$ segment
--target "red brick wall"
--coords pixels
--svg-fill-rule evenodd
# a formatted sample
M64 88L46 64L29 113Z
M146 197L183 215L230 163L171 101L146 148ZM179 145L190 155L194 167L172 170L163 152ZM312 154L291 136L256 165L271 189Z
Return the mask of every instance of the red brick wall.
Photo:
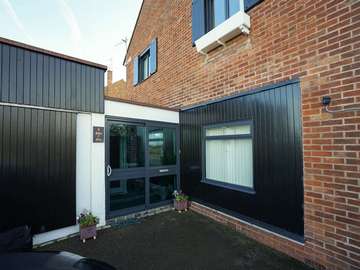
M115 82L113 82L113 75L112 70L110 70L108 69L106 75L107 73L107 84L105 88L104 89L104 93L105 97L119 98L125 93L126 89L126 82L122 79Z
M139 20L129 49L127 61L127 91L121 96L124 98L174 107L178 107L197 103L268 84L296 77L300 78L302 95L303 145L304 154L305 249L306 261L313 261L330 269L360 269L360 112L351 112L330 114L323 111L320 100L323 95L330 95L333 100L332 106L339 109L360 106L360 1L352 0L266 0L249 12L251 19L251 32L249 36L242 35L228 42L225 47L219 47L206 56L200 55L192 45L191 36L191 0L145 0ZM151 40L158 37L158 72L134 88L132 84L133 69L132 62L133 57L147 47Z
M223 213L200 204L192 201L190 209L200 214L207 216L216 221L232 228L235 230L245 234L250 237L262 243L275 249L299 260L304 262L307 261L309 256L305 254L305 250L304 245L295 241L286 238L258 227L251 225L248 223Z
M124 80L120 80L110 84L109 84L105 87L104 91L105 97L120 98L126 90L126 83Z

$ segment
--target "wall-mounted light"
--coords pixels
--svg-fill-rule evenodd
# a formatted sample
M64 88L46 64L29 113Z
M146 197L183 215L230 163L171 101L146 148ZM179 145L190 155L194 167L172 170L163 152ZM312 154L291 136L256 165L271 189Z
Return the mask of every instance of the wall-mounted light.
M331 102L331 97L327 96L325 96L322 98L322 102L323 106L329 106Z
M322 98L322 104L325 108L325 111L329 113L346 112L360 111L360 108L348 108L344 109L334 110L329 109L329 108L331 101L331 97L329 96L325 96L323 97Z

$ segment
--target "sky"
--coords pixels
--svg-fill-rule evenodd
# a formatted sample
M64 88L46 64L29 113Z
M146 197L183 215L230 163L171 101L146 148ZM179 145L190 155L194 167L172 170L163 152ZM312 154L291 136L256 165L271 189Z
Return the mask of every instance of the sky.
M122 39L130 39L141 4L142 0L0 0L0 37L7 38L57 52L91 61L109 66L113 69L113 80L125 79L125 69L122 65L126 47Z

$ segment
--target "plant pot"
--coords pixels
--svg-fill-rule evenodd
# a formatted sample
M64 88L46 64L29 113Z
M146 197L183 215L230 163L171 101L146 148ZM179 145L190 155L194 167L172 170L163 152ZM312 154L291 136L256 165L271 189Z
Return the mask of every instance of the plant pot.
M175 210L179 211L179 212L183 211L187 211L188 205L188 201L186 200L178 201L174 200L174 206Z
M97 234L96 225L97 224L85 227L80 227L80 238L85 244L86 239L87 239L91 238L96 239Z

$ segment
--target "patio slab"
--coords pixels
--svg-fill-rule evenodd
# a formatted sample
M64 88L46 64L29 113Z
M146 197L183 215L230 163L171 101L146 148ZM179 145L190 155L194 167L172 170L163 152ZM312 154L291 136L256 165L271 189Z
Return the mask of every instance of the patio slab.
M40 248L40 250L63 250L108 262L120 270L145 269L163 270L205 269L242 269L246 270L257 269L271 270L275 269L300 270L306 270L310 268L298 261L258 243L242 234L191 211L180 214L172 211L141 219L139 223L100 231L97 240L90 240L83 244L77 236Z

